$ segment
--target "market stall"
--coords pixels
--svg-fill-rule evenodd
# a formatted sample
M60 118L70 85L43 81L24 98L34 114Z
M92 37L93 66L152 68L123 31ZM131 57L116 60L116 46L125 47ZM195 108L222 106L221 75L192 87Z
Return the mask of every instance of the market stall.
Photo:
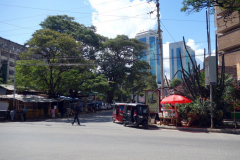
M166 107L164 106L163 112L160 116L159 114L160 124L160 125L163 124L168 124L170 123L174 125L179 123L179 118L177 112L177 107L176 109L175 104L184 103L190 103L191 101L191 100L187 98L180 95L172 95L170 96L169 96L165 98L161 101L161 104L169 104L168 107L164 108Z
M15 102L14 106L16 107L13 107L13 95L0 95L0 101L7 101L9 105L9 110L13 110L14 109L16 113L16 118L18 119L22 118L23 110L23 109L25 106L27 110L27 114L26 117L29 118L42 118L46 116L46 115L51 116L52 112L51 111L52 108L51 103L56 102L58 102L58 100L54 99L50 99L42 96L32 95L25 95L15 94ZM58 111L58 107L56 106L54 111L55 111L56 115Z

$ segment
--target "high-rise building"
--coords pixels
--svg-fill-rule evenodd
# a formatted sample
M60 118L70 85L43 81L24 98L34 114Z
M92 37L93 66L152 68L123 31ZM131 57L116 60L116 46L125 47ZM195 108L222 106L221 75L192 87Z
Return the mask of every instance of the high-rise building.
M0 71L1 77L2 77L4 82L2 83L7 83L7 79L8 81L12 75L13 78L14 72L14 64L16 60L19 60L19 54L22 52L26 51L26 49L24 46L11 41L0 37Z
M146 56L142 57L142 61L143 60L147 62L148 62L151 67L151 73L154 75L156 75L156 82L159 84L161 84L161 80L160 63L161 63L160 54L164 52L162 52L162 46L160 52L159 51L158 35L157 30L146 30L148 31L144 31L136 34L135 38L147 44L148 46L148 48L146 52ZM162 45L162 33L160 34L161 36L161 47Z
M181 62L180 55L181 53L182 60L182 64L184 69L188 72L189 72L192 67L192 64L189 56L184 46L183 40L179 42L171 43L169 45L169 49L170 73L170 80L177 78L181 79L181 72L176 73L178 72L176 71L181 70ZM195 51L189 46L187 46L187 49L195 65L196 62L195 59ZM174 78L174 76L177 73L177 74ZM189 63L189 68L188 66Z

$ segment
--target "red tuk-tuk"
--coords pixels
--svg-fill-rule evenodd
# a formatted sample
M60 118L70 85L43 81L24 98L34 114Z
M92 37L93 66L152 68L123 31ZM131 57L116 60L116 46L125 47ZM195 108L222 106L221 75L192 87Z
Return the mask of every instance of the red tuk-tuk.
M117 103L113 104L113 109L112 120L114 124L116 122L114 121L122 122L123 115L123 111L124 109L125 103Z

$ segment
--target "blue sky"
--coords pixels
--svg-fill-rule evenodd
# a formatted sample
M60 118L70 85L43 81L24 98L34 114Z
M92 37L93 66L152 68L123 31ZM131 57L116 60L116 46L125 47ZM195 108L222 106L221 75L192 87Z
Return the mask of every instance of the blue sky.
M20 44L23 44L30 39L33 33L40 28L39 24L49 15L61 15L65 14L74 17L76 21L87 26L94 24L97 27L98 33L108 37L113 38L118 34L125 34L132 38L134 37L137 32L150 29L157 29L156 12L150 16L148 13L156 8L154 3L147 3L147 0L73 0L69 1L63 0L20 0L1 0L0 3L1 16L0 21L0 37L7 39ZM163 30L164 56L164 68L168 76L169 68L168 57L168 43L171 43L181 41L183 36L188 43L196 52L196 56L198 63L202 63L203 56L203 49L207 47L207 43L205 15L205 9L199 13L194 13L188 16L186 13L180 12L181 4L182 0L160 0L160 9L162 25L161 28ZM215 44L215 36L214 19L212 14L211 19L211 39L212 43L211 47L213 52Z

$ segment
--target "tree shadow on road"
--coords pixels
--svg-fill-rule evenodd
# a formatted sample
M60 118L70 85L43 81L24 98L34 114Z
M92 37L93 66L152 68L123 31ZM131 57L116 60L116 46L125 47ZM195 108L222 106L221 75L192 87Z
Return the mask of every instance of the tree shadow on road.
M100 113L85 114L81 115L81 113L79 117L80 123L101 123L112 122L112 116L110 112L98 112ZM74 119L74 117L69 117L67 118L61 118L51 119L43 120L46 122L67 123L72 123Z

